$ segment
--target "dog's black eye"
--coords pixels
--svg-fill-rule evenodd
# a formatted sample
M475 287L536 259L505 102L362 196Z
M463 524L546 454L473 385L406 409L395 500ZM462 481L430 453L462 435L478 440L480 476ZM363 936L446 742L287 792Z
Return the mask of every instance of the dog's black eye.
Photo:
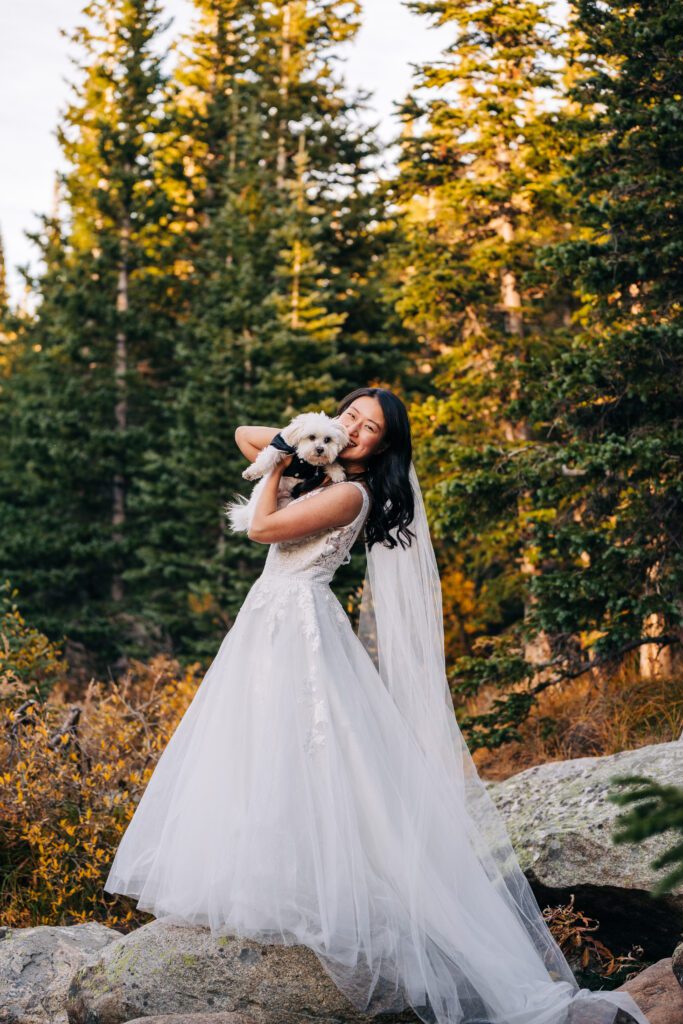
M309 439L311 440L313 440L315 439L315 435L309 435Z
M329 437L325 437L324 440L325 443L327 443L332 439Z

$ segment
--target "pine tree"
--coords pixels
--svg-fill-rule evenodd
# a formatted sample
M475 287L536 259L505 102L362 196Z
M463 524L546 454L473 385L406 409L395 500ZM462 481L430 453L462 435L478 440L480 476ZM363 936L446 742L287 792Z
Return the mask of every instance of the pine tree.
M2 236L0 233L0 317L3 318L6 316L9 309L9 295L7 283L7 278L4 245L2 240Z
M15 336L12 323L14 318L10 302L10 298L7 280L7 273L3 240L0 233L0 381L9 374L11 363L11 348Z
M0 493L0 552L29 615L51 636L97 653L99 670L128 655L145 656L162 647L185 656L209 656L229 626L266 552L228 531L222 505L236 490L247 491L233 434L238 423L284 424L296 412L314 407L333 412L340 395L361 383L400 383L409 378L412 339L392 310L392 273L386 254L394 231L378 181L376 141L356 116L364 97L348 97L337 67L337 48L357 30L358 5L334 1L198 0L196 23L169 81L159 56L160 6L151 0L96 2L86 7L87 23L76 34L78 78L59 132L68 165L57 209L36 237L46 269L32 283L39 301L35 316L26 317L17 339L17 367L0 399L0 421L13 424L5 461L8 488Z
M530 579L535 572L534 541L527 514L530 498L523 487L498 518L473 516L468 490L472 471L478 476L480 454L491 446L502 447L511 459L534 440L534 426L526 416L512 415L511 400L520 394L522 369L533 353L563 344L569 288L562 290L536 269L535 254L542 246L565 235L563 192L557 190L553 172L559 143L553 108L559 83L557 34L545 2L474 4L468 0L412 3L413 10L454 31L442 60L422 67L414 94L402 107L404 126L398 190L406 220L405 277L398 310L424 341L423 358L433 370L436 394L414 412L426 482L435 485L430 506L435 533L441 538L444 590L457 604L448 614L458 622L450 656L471 652L476 633L502 633L531 616ZM527 658L538 663L547 653L547 638L529 633L525 640ZM495 502L496 479L488 475L489 496Z
M538 582L539 619L555 630L582 632L585 648L576 661L617 663L631 650L639 651L642 674L670 674L679 650L683 612L680 597L683 563L681 555L683 428L683 319L682 315L683 255L683 144L672 112L679 110L683 84L683 11L678 4L580 1L576 6L576 30L585 41L584 69L572 93L577 103L591 115L578 122L586 137L577 155L568 161L568 185L575 197L583 237L549 251L547 265L575 285L581 300L580 332L570 350L552 363L546 389L535 389L529 412L552 431L553 450L544 449L526 471L543 484L539 548L549 567Z
M163 450L153 452L136 486L136 504L148 527L140 569L128 574L137 596L136 614L161 625L179 653L208 657L232 621L263 558L263 549L229 532L222 505L237 491L247 494L251 488L240 478L245 462L233 440L238 423L284 424L297 412L319 407L333 413L338 397L383 368L394 339L389 332L396 323L380 268L389 240L383 201L374 188L375 141L354 123L355 110L335 72L333 52L357 30L357 4L202 0L190 37L181 43L172 115L175 131L167 149L167 188L173 199L180 247L177 266L183 278L183 308L175 348L176 378L166 397L170 426ZM399 328L395 373L406 372L409 340Z
M168 374L168 297L165 285L165 247L160 232L167 204L157 180L157 146L164 127L159 105L165 83L155 38L163 25L157 0L95 1L84 9L84 24L72 35L78 76L58 134L68 165L60 192L65 219L45 218L37 240L46 269L32 284L40 298L36 315L23 326L21 371L14 374L3 400L10 420L14 494L2 495L3 560L30 616L52 636L68 631L72 641L96 650L106 664L125 646L127 622L123 583L124 568L136 558L136 524L127 516L127 491L144 449L155 441L155 392Z
M488 745L515 737L541 689L595 670L610 671L641 649L651 654L679 647L681 618L681 361L681 141L671 114L682 92L683 68L680 57L683 22L679 8L663 4L578 3L570 48L570 104L563 118L563 130L578 142L558 170L575 224L571 239L537 250L538 273L554 276L560 288L573 290L566 343L533 351L520 368L521 387L508 408L512 417L524 418L534 426L533 441L512 454L500 445L488 445L473 457L461 482L449 485L440 527L465 541L470 531L465 519L474 504L480 524L503 523L521 490L533 496L526 513L534 529L535 560L539 570L529 582L534 601L524 625L527 637L542 633L552 638L553 656L543 679L532 686L533 671L521 652L522 629L515 628L483 658L462 659L454 677L463 688L494 682L504 689L517 680L521 686L497 702L491 713L463 723ZM664 674L674 666L661 661Z

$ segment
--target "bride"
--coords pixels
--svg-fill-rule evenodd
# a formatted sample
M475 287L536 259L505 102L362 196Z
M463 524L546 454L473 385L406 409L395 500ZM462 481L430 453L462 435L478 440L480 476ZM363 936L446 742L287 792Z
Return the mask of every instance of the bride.
M414 470L409 420L403 402L388 389L360 387L341 400L337 413L351 440L339 457L348 479L319 485L277 509L278 482L287 459L272 473L259 497L249 537L269 547L262 574L253 585L186 712L162 754L116 852L104 889L136 898L138 908L153 915L267 943L306 945L357 1009L372 1015L411 1007L426 1024L584 1024L650 1023L626 992L581 990L542 915L513 850L505 826L477 772L457 724L445 674L441 589L419 484ZM367 558L358 636L330 586L336 569L345 562L362 530ZM235 440L251 461L279 430L263 427L238 427Z

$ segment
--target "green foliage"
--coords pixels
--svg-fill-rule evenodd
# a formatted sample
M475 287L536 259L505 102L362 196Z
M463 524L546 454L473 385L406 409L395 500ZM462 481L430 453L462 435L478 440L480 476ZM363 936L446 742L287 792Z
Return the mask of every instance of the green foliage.
M424 318L444 340L461 329L467 297L472 327L440 360L437 382L441 390L428 440L434 467L429 506L436 536L470 553L480 594L491 575L504 574L517 598L480 652L455 663L454 688L466 696L489 684L506 692L489 713L465 721L475 745L495 745L510 739L543 688L598 668L613 669L645 643L675 650L681 641L681 584L683 341L680 300L683 209L680 120L670 115L683 93L683 19L679 5L581 2L566 44L565 103L557 112L537 118L549 133L533 167L554 171L528 190L536 198L554 188L564 204L554 237L528 234L523 245L508 250L528 291L515 338L498 340L476 303L495 308L480 279L483 263L478 238L496 207L475 218L465 206L448 219L438 211L422 232L427 239L451 231L434 265L454 268L448 291L442 293L437 316L429 318L437 295L420 296ZM460 84L461 67L472 69L477 43L499 39L490 29L510 19L501 47L519 20L511 4L478 10L485 23L459 37L449 68ZM494 123L482 117L473 129L468 168L477 168ZM465 19L473 4L424 5L442 21ZM434 159L429 159L423 187L443 190ZM474 98L465 89L455 122L461 125ZM480 187L486 176L478 171L456 193ZM470 92L484 94L479 74ZM542 223L534 207L529 225ZM493 60L491 76L506 65ZM497 246L498 268L506 266Z
M617 819L617 828L613 837L615 843L638 842L656 835L664 835L670 832L679 835L679 841L667 851L652 862L651 867L658 870L673 864L672 870L664 877L658 881L653 889L653 895L658 896L671 891L683 881L683 787L661 784L649 778L637 775L614 776L612 782L617 786L631 786L630 790L612 793L607 797L615 804L633 808L627 813L622 813Z
M522 411L512 411L528 363L565 345L572 288L537 268L537 252L567 237L567 191L556 177L562 143L557 118L548 102L561 83L556 61L561 42L544 3L476 3L446 0L411 5L418 12L453 30L453 41L439 62L420 68L417 91L403 107L402 157L396 191L403 203L406 226L402 257L405 267L398 309L423 340L424 357L433 367L435 392L418 418L429 515L445 575L456 566L474 594L465 639L447 644L455 661L451 676L455 698L471 696L487 682L503 688L533 676L533 666L525 661L523 633L533 552L527 509L530 499L527 483L518 473L518 452L533 440L534 426ZM517 692L506 706L497 700L488 714L460 719L472 745L495 745L514 738L534 699L530 693ZM485 653L475 640L479 634L490 637Z
M3 694L12 693L19 689L28 698L26 703L18 708L23 714L29 702L45 700L54 685L65 674L66 666L61 657L61 651L41 632L28 624L21 613L17 602L18 592L7 579L0 583L0 690Z
M35 236L44 267L34 280L35 314L8 310L0 263L0 565L20 591L27 616L48 636L83 644L102 671L159 651L208 659L232 622L263 559L263 549L229 532L222 505L238 491L247 493L233 431L239 423L284 424L293 413L318 407L332 413L340 396L362 383L386 383L410 401L415 447L447 595L447 646L456 701L491 686L499 694L485 714L462 717L474 747L514 740L541 690L594 668L613 668L645 642L674 650L680 638L683 329L681 323L681 11L676 4L577 1L567 33L552 23L549 4L439 0L411 4L417 13L453 31L442 59L419 68L413 94L403 104L398 174L382 181L378 139L358 119L366 96L350 96L337 69L339 52L358 32L360 3L337 0L195 0L196 21L166 61L159 56L159 0L93 0L73 38L74 87L58 131L66 162L54 211Z
M159 57L160 5L154 0L114 3L91 3L72 41L77 69L72 99L58 130L67 164L57 207L36 238L47 269L31 283L39 299L36 316L20 322L13 348L13 372L0 395L0 420L11 441L0 457L0 560L23 594L28 614L51 635L67 635L96 655L92 671L119 665L122 658L172 650L183 658L209 657L230 625L263 559L263 549L229 532L222 505L236 490L247 491L233 434L238 423L284 424L296 412L315 407L332 412L343 393L385 373L391 351L391 384L409 378L412 339L395 314L387 254L394 231L377 178L378 143L356 116L364 97L349 97L336 69L337 49L358 30L358 3L201 0L192 32L178 46L171 72Z
M167 152L165 188L173 200L182 299L174 342L176 373L163 397L167 430L148 454L130 497L146 527L139 563L126 571L138 618L165 629L180 655L209 657L233 620L262 561L263 550L229 532L222 508L227 497L249 491L240 475L245 463L233 440L238 423L285 424L294 413L315 407L333 412L338 398L383 366L388 347L395 353L396 380L406 368L407 333L387 334L396 321L381 271L391 231L381 197L372 188L377 145L372 133L357 126L355 100L348 100L335 70L334 50L357 30L357 6L344 3L237 4L229 0L197 4L198 20L183 43L167 112L174 129Z
M154 442L157 426L157 396L169 374L169 239L161 229L169 208L158 181L158 155L165 129L161 102L165 85L155 38L162 27L157 0L123 0L115 4L93 2L84 9L85 24L72 35L78 76L58 132L67 165L53 217L45 218L37 236L45 269L31 283L39 299L35 315L17 322L14 369L0 395L0 419L8 443L2 455L0 561L23 595L27 615L51 636L68 635L95 653L100 666L113 663L131 640L122 582L123 568L134 559L141 538L126 508L130 482L137 474L145 448Z

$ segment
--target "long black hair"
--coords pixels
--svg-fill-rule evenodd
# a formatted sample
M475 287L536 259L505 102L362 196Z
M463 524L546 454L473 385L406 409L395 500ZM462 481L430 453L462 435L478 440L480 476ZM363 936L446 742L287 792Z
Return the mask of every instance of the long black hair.
M409 470L412 457L412 442L409 418L405 405L399 397L387 389L376 387L361 387L348 394L339 402L336 415L340 416L356 398L367 396L377 399L382 407L385 423L385 432L380 446L382 450L374 453L369 459L364 476L371 494L372 503L364 528L365 540L369 549L378 541L390 549L397 546L397 537L403 548L408 547L415 535L407 528L414 518L415 510L414 496L409 478ZM391 536L389 531L397 528L396 536Z

